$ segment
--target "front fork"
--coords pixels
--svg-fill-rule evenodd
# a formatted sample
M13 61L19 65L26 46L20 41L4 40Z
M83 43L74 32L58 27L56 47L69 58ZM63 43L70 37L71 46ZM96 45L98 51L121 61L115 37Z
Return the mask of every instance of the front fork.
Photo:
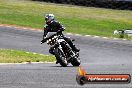
M64 43L62 43L57 46L61 51L62 51L64 56L67 60L69 63L71 61L73 57L79 57L79 53L77 51L77 53L73 51L71 47L70 48L69 44L65 43L67 44Z
M75 58L76 54L69 45L70 44L66 44L65 47L67 50L68 57L67 55L68 60L71 60L74 56Z

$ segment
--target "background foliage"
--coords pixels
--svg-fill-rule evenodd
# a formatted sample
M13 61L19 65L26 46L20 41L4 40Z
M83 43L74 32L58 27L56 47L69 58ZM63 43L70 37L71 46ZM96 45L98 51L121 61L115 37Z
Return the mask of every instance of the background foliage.
M107 8L118 9L127 9L132 10L132 0L32 0L35 1L42 1L55 3L68 4L76 5L85 6L101 7Z

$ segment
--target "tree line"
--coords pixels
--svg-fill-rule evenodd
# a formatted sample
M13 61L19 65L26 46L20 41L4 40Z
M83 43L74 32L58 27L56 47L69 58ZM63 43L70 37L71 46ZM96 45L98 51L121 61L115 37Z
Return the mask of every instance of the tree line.
M121 10L125 9L132 10L132 0L32 0L35 1L41 1L55 3L67 4L76 5L82 6L95 7L107 8L116 9L123 9Z

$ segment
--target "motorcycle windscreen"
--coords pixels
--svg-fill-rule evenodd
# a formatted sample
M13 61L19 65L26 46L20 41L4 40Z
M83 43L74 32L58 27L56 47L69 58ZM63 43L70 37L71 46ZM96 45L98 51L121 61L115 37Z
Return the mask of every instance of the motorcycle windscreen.
M46 36L46 38L49 38L57 33L58 32L48 32Z

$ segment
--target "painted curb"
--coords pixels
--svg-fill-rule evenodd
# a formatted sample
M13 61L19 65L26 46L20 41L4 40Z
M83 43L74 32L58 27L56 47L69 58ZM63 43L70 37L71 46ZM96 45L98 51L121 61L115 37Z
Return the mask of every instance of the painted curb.
M100 38L105 39L118 40L128 41L132 41L132 40L125 39L115 38L104 37L93 35L84 35L71 33L65 33L68 35L80 36L87 37ZM43 32L43 30L35 28L37 29L34 28L26 27L25 27L14 25L4 24L0 24L0 26L12 28L12 27L18 29L19 30L23 29L30 30L35 30L39 32Z

